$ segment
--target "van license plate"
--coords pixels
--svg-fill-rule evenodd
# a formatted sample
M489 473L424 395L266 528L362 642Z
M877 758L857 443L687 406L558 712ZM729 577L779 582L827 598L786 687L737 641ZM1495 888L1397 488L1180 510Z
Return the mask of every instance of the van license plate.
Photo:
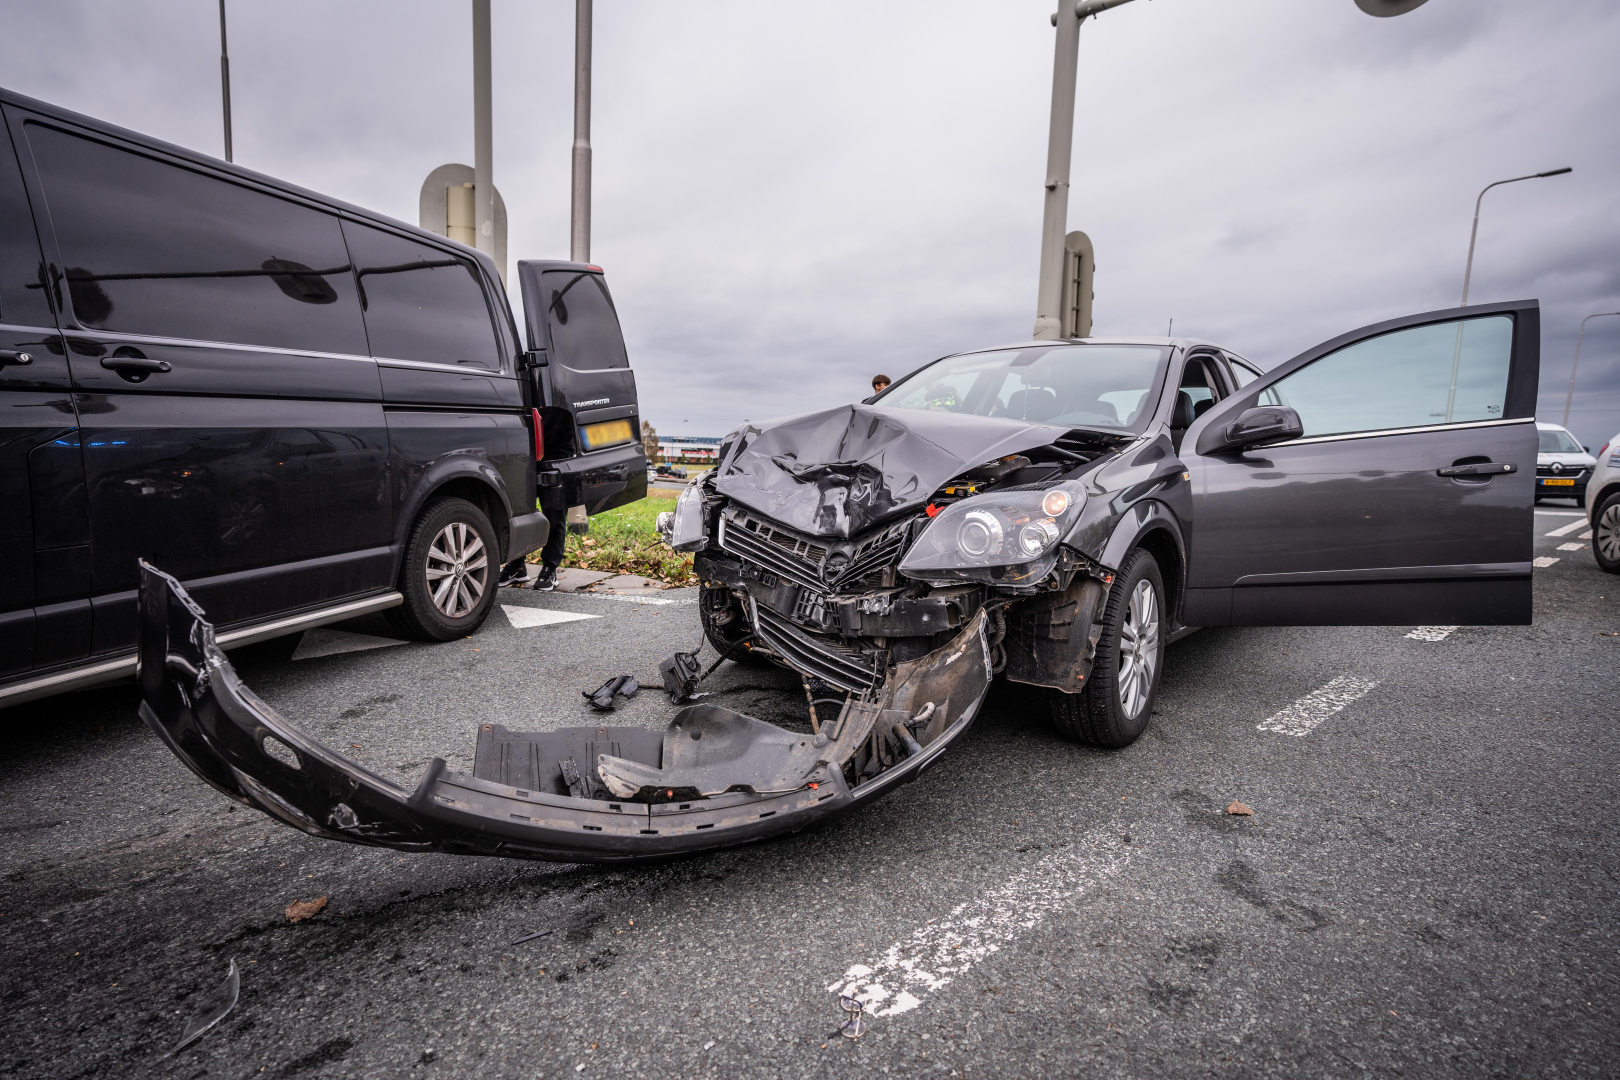
M1574 486L1575 482L1574 478L1544 478L1539 482L1545 486Z
M594 450L607 446L631 441L633 437L629 420L621 419L583 426L582 430L584 442L587 450Z

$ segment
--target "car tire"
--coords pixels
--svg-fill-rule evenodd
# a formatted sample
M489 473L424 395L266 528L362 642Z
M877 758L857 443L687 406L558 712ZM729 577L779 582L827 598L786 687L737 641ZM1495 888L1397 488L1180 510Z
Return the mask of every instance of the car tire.
M1601 570L1613 574L1620 574L1620 491L1606 497L1591 516L1593 525L1592 548L1595 560Z
M1163 579L1154 557L1140 548L1128 557L1115 578L1102 617L1102 629L1088 685L1077 695L1053 689L1045 690L1049 717L1059 733L1072 740L1113 750L1132 744L1145 729L1152 713L1165 647L1165 609Z
M494 530L486 514L473 503L456 497L431 501L420 514L407 537L398 586L405 602L387 613L391 623L409 638L425 641L447 641L473 634L483 623L493 606L501 556Z
M775 661L751 651L746 647L739 649L733 648L745 636L746 621L740 612L733 612L731 619L723 624L715 620L736 605L728 589L700 587L699 604L700 620L706 640L719 654L724 655L730 650L730 659L745 666L760 668L772 666Z

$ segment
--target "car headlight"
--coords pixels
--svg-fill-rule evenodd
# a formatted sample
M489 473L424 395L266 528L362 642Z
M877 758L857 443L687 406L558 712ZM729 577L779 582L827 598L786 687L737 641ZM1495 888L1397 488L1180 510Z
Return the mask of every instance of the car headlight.
M701 476L688 484L679 497L674 511L659 514L656 523L657 529L671 548L678 552L696 552L706 547L708 542L705 529L702 483Z
M899 565L900 572L910 578L935 582L966 579L1008 584L1024 583L1044 576L1055 562L1058 543L1078 515L1086 494L1078 483L1070 482L1040 491L1018 491L978 495L947 506L930 523Z

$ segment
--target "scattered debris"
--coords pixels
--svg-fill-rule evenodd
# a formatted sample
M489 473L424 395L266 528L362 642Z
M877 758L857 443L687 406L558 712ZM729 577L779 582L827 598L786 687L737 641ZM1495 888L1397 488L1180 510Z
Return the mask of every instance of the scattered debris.
M706 1041L701 1049L705 1052L713 1048L716 1044L714 1040Z
M554 932L551 928L540 931L523 936L509 943L511 945L516 945L549 935Z
M660 664L659 668L665 689L673 703L677 704L693 699L695 688L701 677L701 667L694 652L677 652Z
M223 1019L232 1009L238 1000L240 985L239 972L234 957L230 962L225 982L204 1001L198 1011L188 1020L179 1043L170 1051L161 1057L166 1058L172 1057L194 1042Z
M840 1033L848 1038L855 1039L860 1037L866 1032L867 1024L864 1014L864 1004L859 998L849 994L840 995L839 1004L849 1016L840 1026Z
M1613 637L1620 636L1620 630L1615 632L1598 632L1598 636Z
M290 923L297 923L311 918L323 910L327 906L328 898L325 894L313 900L309 901L297 900L287 906L285 910L286 919Z
M1251 808L1239 801L1233 801L1226 807L1224 812L1229 815L1244 816L1252 816L1253 812Z
M616 694L627 699L632 698L639 692L640 684L633 676L621 675L607 680L597 690L581 692L592 708L598 711L611 711L615 708L614 699Z

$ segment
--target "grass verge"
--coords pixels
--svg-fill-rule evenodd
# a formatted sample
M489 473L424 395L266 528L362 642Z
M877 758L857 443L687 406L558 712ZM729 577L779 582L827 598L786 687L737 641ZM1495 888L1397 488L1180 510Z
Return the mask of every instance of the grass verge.
M590 532L587 536L568 535L562 566L621 574L635 574L662 581L673 587L695 584L691 555L673 552L658 536L654 523L659 512L673 510L680 491L650 489L647 498L590 518ZM529 555L529 562L540 562L540 552Z

